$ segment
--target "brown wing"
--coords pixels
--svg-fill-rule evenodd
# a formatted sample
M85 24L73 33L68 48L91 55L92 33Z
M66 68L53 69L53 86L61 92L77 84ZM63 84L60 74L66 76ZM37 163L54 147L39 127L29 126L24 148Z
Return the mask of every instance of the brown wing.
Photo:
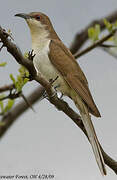
M69 85L72 88L78 93L88 107L90 112L94 115L98 117L100 117L100 114L94 102L89 89L88 87L88 83L86 78L80 67L69 50L64 46L61 41L55 40L51 40L50 47L49 57L51 61L51 62L62 75L63 77ZM63 58L64 56L64 60L63 62Z

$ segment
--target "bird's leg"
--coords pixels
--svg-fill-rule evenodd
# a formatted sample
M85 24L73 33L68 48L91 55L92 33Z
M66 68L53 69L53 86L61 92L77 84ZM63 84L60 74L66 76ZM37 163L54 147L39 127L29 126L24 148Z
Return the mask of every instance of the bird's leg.
M49 99L48 95L46 91L47 90L45 90L42 96L41 100L45 99L43 98Z
M58 98L62 99L63 95L62 93L57 91L57 88L61 87L60 86L60 84L59 84L55 86L54 85L54 90L55 90L52 96L51 97L55 96L56 94ZM55 79L51 79L53 78L49 79L50 84L53 85L53 84L59 77L58 75ZM46 92L46 90L43 94L43 98L47 98L48 100L48 96Z
M51 96L58 95L56 96L60 99L62 99L63 95L60 91L58 93L57 88L61 87L60 86L60 84L59 84L55 86L54 87L55 93ZM50 79L50 83L52 84L60 77L58 76L54 79Z
M49 81L51 84L52 85L59 77L58 75L55 79L51 79L53 78L49 79Z
M49 99L48 94L47 95L46 91L44 91L43 96L43 98L45 98ZM55 81L55 79L54 81L51 77L51 79L49 79L50 84L52 85ZM54 94L53 92L52 98L55 94L56 96L56 90Z
M58 91L57 90L58 87L59 89L60 85L59 83L58 85L54 86L55 93L59 99L62 99L63 95L62 92Z

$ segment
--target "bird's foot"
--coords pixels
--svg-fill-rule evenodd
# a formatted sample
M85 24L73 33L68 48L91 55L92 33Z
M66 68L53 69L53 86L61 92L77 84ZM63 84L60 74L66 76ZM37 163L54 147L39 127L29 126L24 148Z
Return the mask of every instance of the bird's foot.
M41 99L47 98L45 99L49 99L49 97L47 93L45 90L42 96L43 98ZM57 95L57 91L54 91L52 95L50 97L53 97Z
M58 95L56 96L60 99L62 99L63 95L62 92L58 91L57 92L57 88L61 87L60 86L60 84L56 85L54 88L55 92L54 95Z
M57 97L60 99L64 98L63 97L63 93L59 92L57 92Z
M56 96L60 99L62 99L63 95L60 91L58 93L57 88L61 87L60 86L60 84L59 84L55 86L53 86L53 90L54 90L52 95L50 96L52 97ZM53 83L60 77L58 76L54 79L49 79L50 84L53 85ZM46 90L43 94L43 98L49 99L49 97L47 93L46 94Z
M30 51L28 53L28 59L32 61L33 61L34 58L36 54L34 54L34 50Z
M63 95L61 92L59 92L56 90L58 86L56 87L54 87L54 91L52 95L50 96L52 97L56 96L60 99L62 99ZM43 98L41 99L47 98L45 99L49 99L49 97L46 91L45 91L42 96Z
M43 98L44 100L44 98L49 99L48 95L46 91L45 90L42 96Z

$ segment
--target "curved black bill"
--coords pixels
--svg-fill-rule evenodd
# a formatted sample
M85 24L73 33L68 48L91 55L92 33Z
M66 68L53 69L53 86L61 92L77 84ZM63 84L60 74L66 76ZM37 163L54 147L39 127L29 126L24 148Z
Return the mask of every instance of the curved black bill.
M25 19L30 19L32 17L30 15L23 13L19 13L21 14L16 14L14 15Z

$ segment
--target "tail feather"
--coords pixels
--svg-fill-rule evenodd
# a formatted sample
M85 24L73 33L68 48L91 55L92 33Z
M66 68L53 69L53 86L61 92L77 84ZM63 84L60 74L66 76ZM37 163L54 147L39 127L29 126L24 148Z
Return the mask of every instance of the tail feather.
M93 124L91 120L91 118L89 114L88 110L85 104L82 103L82 105L83 111L80 111L81 115L82 121L86 130L88 137L92 147L95 157L97 163L102 175L106 175L106 170L104 161L102 153L100 147L95 131ZM79 110L79 104L75 103L78 108Z
M80 96L72 91L70 98L71 96L71 98L74 102L76 106L79 110L81 115L82 121L87 133L87 135L88 137L93 150L95 157L97 163L102 175L106 175L106 170L104 161L103 157L99 143L98 139L97 138L93 124L91 120L90 114L89 113L90 111L87 106L83 101Z
M104 160L102 154L99 143L98 142L98 141L93 125L90 118L90 115L88 114L81 113L83 123L87 132L87 134L91 144L95 157L96 160L99 168L102 174L102 175L106 175L106 172Z

